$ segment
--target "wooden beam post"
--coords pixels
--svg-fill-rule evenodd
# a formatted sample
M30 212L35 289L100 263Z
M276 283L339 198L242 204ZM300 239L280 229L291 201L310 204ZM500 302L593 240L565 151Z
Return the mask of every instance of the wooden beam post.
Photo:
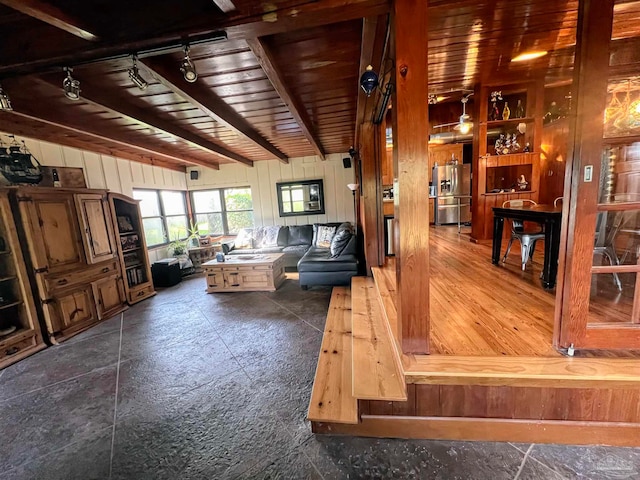
M371 275L371 267L379 266L382 262L379 253L380 249L379 244L384 240L381 236L382 228L381 193L381 177L377 135L378 127L371 122L366 122L360 126L360 148L359 155L361 167L362 196L360 200L362 207L362 225L364 240L364 251L366 263L366 275Z
M395 57L396 99L395 103L397 128L394 139L397 145L398 167L396 171L398 186L395 212L400 246L396 252L398 330L400 334L400 342L404 353L427 354L429 349L429 253L428 140L429 127L428 116L428 25L427 0L395 0L394 5L395 37Z

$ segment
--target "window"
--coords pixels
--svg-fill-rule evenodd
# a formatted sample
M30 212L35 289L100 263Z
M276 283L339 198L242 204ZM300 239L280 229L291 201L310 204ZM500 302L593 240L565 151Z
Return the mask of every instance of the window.
M189 234L185 192L177 191L133 190L133 197L140 201L140 207L147 245L151 247L161 245L173 241L187 238Z
M250 187L241 187L210 190L196 191L192 192L193 207L195 218L200 234L236 234L242 228L250 228L254 226L252 195Z

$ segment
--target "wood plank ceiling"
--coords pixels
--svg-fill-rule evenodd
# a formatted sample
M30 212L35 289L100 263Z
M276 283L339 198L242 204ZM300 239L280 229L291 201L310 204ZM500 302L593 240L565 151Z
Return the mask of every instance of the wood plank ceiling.
M381 61L391 0L272 0L267 3L248 0L156 0L150 8L147 3L116 0L0 0L0 82L13 103L14 111L0 111L0 130L180 170L186 165L202 165L217 169L220 164L235 162L250 166L256 161L275 159L286 163L290 157L346 152L354 142L354 126L373 113L372 99L364 109L366 99L357 86L362 65L372 61L378 70L389 70ZM471 89L476 82L542 76L550 83L571 79L578 0L509 0L430 0L429 5L429 88L435 93ZM640 29L640 2L618 1L615 31L620 64L637 57L637 36ZM73 67L73 76L80 81L81 100L68 100L61 92L64 66ZM511 64L509 59L520 51L532 48L546 49L552 53L533 63ZM179 69L187 42L198 76L196 83L186 83ZM133 85L128 74L132 54L138 54L139 72L149 85L144 91ZM222 32L228 39L214 41Z

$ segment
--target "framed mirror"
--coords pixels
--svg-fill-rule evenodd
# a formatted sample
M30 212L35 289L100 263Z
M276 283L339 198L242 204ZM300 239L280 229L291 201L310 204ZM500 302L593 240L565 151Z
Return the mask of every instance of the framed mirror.
M280 217L306 215L316 215L325 213L323 183L322 179L310 180L286 182L277 182L276 187Z

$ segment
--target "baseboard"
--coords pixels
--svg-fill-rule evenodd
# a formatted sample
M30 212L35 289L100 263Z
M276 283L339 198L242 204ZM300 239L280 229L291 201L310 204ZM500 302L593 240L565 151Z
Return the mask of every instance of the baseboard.
M483 441L568 444L577 445L600 445L636 447L640 445L640 425L632 423L593 422L475 418L453 417L425 417L373 416L363 415L361 423L354 425L343 425L312 422L313 433L320 434L342 435L387 438Z

